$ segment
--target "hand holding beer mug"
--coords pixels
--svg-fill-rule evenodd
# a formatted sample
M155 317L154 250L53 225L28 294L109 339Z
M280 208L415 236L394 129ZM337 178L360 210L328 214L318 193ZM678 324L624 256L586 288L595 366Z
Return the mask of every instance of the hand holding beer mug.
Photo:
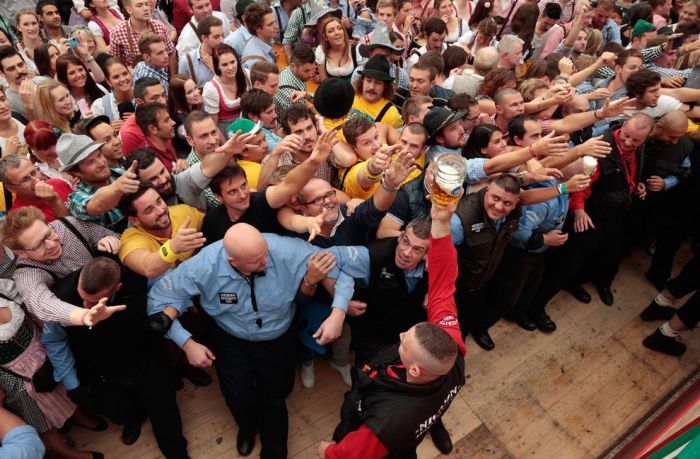
M466 175L466 160L460 155L448 153L439 156L434 159L435 163L435 174L431 189L431 199L435 204L446 206L459 200Z

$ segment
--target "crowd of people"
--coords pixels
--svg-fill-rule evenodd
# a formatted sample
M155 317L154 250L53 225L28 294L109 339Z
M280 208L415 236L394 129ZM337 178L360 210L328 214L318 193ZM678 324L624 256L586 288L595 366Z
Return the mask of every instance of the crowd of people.
M272 5L262 0L19 0L0 4L0 338L0 455L10 457L100 458L103 453L77 450L68 429L106 430L110 422L122 425L121 442L135 444L148 418L161 453L168 459L189 458L176 396L186 380L200 387L213 382L206 368L214 366L223 398L237 424L237 452L249 456L259 435L261 458L287 458L288 416L286 402L298 375L306 391L315 387L315 365L330 365L348 387L332 440L318 444L319 458L416 457L416 447L428 433L441 453L453 450L448 427L440 420L464 382L465 339L490 352L496 345L488 330L503 319L529 332L555 333L557 326L546 307L562 289L582 304L594 301L582 284L591 282L603 304L612 306L621 292L614 282L622 260L639 246L647 252L640 273L660 292L640 313L640 320L661 324L639 345L676 357L687 351L679 336L700 321L700 256L692 257L672 279L673 260L685 241L698 242L700 82L700 0L597 1L549 0L282 0Z

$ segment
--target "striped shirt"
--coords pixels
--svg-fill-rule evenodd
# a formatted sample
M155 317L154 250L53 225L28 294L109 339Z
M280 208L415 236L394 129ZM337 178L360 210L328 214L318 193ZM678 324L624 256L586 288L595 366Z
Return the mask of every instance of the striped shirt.
M81 241L59 219L48 224L59 236L62 246L62 254L60 258L54 261L44 262L37 262L24 258L20 258L13 279L28 311L43 321L59 322L64 325L70 325L70 313L77 307L58 299L51 290L56 278L61 279L84 267L93 257ZM96 224L79 220L72 217L66 217L94 248L102 238L109 236L119 237L116 233Z

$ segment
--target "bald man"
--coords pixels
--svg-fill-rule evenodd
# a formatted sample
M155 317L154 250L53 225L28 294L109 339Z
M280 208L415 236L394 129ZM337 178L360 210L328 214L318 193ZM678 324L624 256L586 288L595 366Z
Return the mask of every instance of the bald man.
M619 126L612 127L604 133L602 140L608 143L613 150L608 156L598 159L598 165L591 177L591 186L580 192L571 193L569 208L574 217L564 227L569 236L557 259L547 265L541 287L533 302L533 308L542 308L562 289L566 289L581 301L587 303L591 301L591 296L579 285L582 280L593 281L604 304L611 306L614 302L611 286L618 269L624 224L629 215L633 196L645 199L646 187L641 179L640 152L653 127L653 120L645 114L636 114Z
M642 178L648 190L645 212L642 216L644 227L656 236L657 244L651 266L646 276L661 292L670 276L674 257L682 242L684 228L697 213L697 206L688 206L689 202L698 202L689 195L694 192L692 187L688 181L691 164L690 157L694 144L686 135L688 119L684 112L677 110L668 113L659 119L645 145Z
M195 341L175 318L166 335L184 350L190 363L197 367L208 367L215 363L222 393L238 425L237 451L242 457L251 453L258 431L262 442L261 458L286 458L288 425L286 399L293 389L296 352L296 339L292 322L295 315L295 301L307 299L315 294L316 284L327 275L336 280L332 311L314 335L319 345L325 345L339 336L353 289L352 278L328 263L328 256L319 261L318 249L300 239L261 233L251 225L240 223L232 226L221 240L211 244L173 270L165 274L149 291L148 311L151 316L157 316L165 310L177 312L169 317L185 313L194 295L200 295L201 308L216 322L211 350ZM343 247L328 249L337 256Z

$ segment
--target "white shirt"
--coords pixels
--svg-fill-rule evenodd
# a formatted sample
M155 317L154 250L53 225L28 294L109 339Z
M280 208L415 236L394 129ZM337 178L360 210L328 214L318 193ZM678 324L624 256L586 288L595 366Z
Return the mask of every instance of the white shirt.
M672 111L678 110L682 107L682 102L671 96L661 95L658 100L656 107L648 107L637 112L646 114L655 119L657 119Z
M26 152L26 144L24 136L25 125L13 118L10 119L14 122L18 129L16 135L20 143L20 153L24 148ZM5 149L6 138L0 136L0 151Z
M184 26L180 34L176 47L179 56L184 56L193 50L199 47L201 43L197 35L195 30L198 24L198 22L193 16L190 21L194 26L194 28L189 25L189 23ZM219 11L213 11L212 15L221 20L223 24L224 36L226 37L231 33L230 28L230 24L225 14Z

